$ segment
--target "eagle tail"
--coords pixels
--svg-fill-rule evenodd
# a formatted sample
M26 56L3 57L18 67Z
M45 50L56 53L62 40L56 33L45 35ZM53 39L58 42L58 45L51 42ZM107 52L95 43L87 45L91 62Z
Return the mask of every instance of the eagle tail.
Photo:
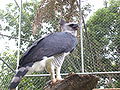
M19 68L16 74L13 78L10 84L9 89L10 90L12 90L16 88L20 82L23 76L28 72L28 68L26 67L23 67Z
M17 87L21 80L29 70L30 67L32 67L33 63L28 63L28 64L21 67L18 67L18 70L12 80L9 87L9 90L13 90Z

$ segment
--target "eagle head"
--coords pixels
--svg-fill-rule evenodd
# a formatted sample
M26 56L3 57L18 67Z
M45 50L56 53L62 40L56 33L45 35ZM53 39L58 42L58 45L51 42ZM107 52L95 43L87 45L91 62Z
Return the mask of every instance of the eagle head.
M60 26L62 30L63 31L72 32L76 32L78 29L79 25L78 24L74 22L68 22L70 23L65 22L62 18L60 21Z

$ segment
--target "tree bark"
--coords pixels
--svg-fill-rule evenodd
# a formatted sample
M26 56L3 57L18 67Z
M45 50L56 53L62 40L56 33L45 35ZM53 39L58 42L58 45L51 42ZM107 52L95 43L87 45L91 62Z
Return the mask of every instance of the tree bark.
M53 85L49 84L44 87L44 90L91 90L96 87L97 83L98 83L99 79L97 76L91 75L84 75L72 74L68 76L62 81L57 82Z

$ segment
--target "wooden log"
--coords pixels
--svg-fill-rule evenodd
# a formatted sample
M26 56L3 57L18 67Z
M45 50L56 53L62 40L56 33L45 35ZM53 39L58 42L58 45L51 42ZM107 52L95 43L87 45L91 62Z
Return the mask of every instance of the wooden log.
M59 81L54 84L55 85L47 84L44 88L44 90L91 90L96 87L97 83L98 83L99 79L97 76L91 75L84 75L72 74L68 76L62 81Z

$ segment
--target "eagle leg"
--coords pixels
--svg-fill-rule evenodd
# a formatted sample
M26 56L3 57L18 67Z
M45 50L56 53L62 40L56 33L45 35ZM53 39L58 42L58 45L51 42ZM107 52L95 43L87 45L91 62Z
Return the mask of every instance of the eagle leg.
M56 81L60 81L64 80L64 78L63 80L60 74L61 66L60 67L56 67Z
M50 73L51 77L51 84L54 84L56 82L55 73L55 69L54 65L50 62L48 62L46 66L46 70ZM49 64L48 65L48 63L49 63Z
M56 83L55 72L55 67L53 66L51 66L51 72L50 70L52 84Z

